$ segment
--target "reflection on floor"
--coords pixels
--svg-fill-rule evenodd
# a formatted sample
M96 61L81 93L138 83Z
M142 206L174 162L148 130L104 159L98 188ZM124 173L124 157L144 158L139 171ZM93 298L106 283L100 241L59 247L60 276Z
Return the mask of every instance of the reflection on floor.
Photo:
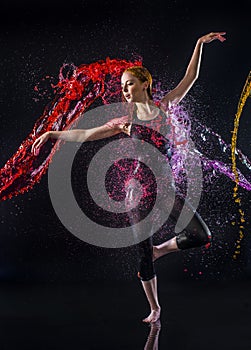
M110 282L71 284L0 284L0 325L1 349L6 350L22 349L49 350L99 350L167 350L171 349L180 350L234 349L239 350L250 349L251 343L251 281L219 282L177 282L159 281L159 293L162 309L161 320L152 326L144 324L141 320L147 315L148 307L138 281Z

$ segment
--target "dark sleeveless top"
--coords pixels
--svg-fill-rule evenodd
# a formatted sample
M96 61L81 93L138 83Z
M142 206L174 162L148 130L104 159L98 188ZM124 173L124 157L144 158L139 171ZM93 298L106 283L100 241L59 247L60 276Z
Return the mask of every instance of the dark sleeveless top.
M151 120L142 120L137 117L136 113L134 113L133 118L131 129L130 137L140 140L143 142L147 142L154 147L155 147L163 154L167 156L167 161L171 161L171 145L168 136L170 133L170 124L164 112L160 110L159 115Z

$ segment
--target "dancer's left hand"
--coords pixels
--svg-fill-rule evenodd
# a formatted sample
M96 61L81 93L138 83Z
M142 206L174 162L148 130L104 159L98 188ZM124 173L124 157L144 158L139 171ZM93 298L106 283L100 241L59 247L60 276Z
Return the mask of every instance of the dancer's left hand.
M200 42L205 43L209 43L215 40L220 40L222 42L226 40L226 38L222 36L226 34L226 32L212 32L210 33L205 35L200 38L199 39Z

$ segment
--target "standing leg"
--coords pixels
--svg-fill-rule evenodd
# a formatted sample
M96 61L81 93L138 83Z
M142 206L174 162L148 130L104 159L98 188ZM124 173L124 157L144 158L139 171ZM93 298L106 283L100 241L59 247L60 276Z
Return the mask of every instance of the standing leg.
M160 315L161 309L158 301L157 282L157 278L155 275L155 277L148 281L143 281L142 279L142 285L149 303L151 311L149 315L144 320L143 318L143 322L149 323L153 323L157 321L160 317Z
M160 317L160 307L158 299L157 286L157 279L154 266L153 259L153 250L152 237L150 237L137 244L138 251L139 255L139 263L138 276L141 280L142 285L150 307L150 312L149 316L144 319L143 322L152 323L157 321ZM144 216L143 210L138 207L138 209L131 209L135 207L135 203L138 203L139 197L140 194L138 190L137 185L134 181L130 181L126 188L126 197L125 201L129 219L134 237L135 241L139 239L145 226L140 224L140 222Z
M150 312L149 316L144 319L143 322L151 323L157 321L160 317L160 312L161 310L158 299L157 282L157 277L155 272L153 260L152 255L153 248L152 243L152 237L151 237L138 244L140 256L140 263L138 276L140 279L150 307Z

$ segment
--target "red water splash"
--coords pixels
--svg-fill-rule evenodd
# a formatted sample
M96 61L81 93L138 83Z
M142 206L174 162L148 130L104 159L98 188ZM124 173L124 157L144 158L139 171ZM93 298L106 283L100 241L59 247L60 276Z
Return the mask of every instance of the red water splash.
M21 144L16 152L6 163L0 171L0 200L2 201L22 193L26 192L41 180L42 175L47 171L49 164L59 146L61 141L57 141L53 140L44 145L44 151L38 156L34 156L31 152L31 147L35 139L46 131L51 130L55 131L64 130L71 127L84 112L92 105L94 101L100 98L103 104L120 101L121 88L115 88L120 86L120 78L123 71L127 68L134 65L142 65L142 60L138 59L133 61L106 58L106 60L102 60L89 64L83 64L77 67L71 64L65 64L60 68L58 84L52 86L55 96L51 103L45 107L43 114L39 117L30 133L27 137Z

